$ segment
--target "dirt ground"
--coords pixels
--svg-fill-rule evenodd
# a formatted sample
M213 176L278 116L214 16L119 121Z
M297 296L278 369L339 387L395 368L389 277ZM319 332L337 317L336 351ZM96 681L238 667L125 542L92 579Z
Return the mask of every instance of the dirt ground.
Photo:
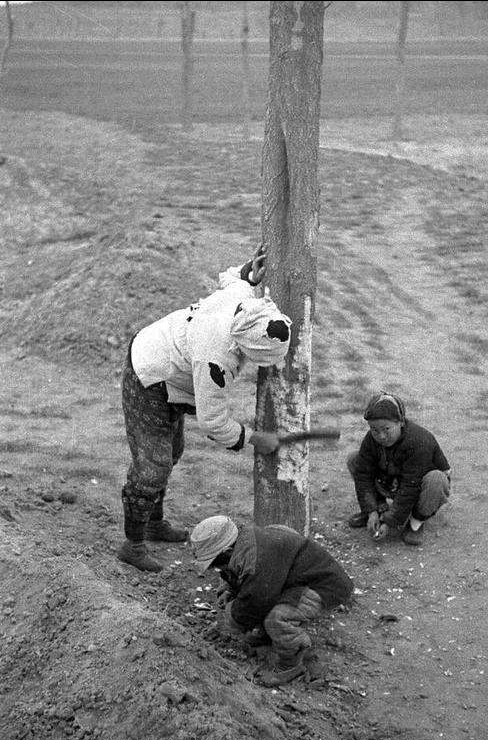
M142 574L114 558L123 529L119 497L128 459L120 403L120 370L128 337L143 324L214 289L217 270L244 260L259 239L260 128L247 143L230 127L200 127L185 137L175 127L127 132L117 126L54 113L3 113L0 125L1 254L0 517L0 736L6 740L55 740L93 738L116 740L276 738L335 740L478 740L486 736L488 630L485 615L488 557L484 545L488 519L485 494L488 417L487 361L488 191L487 145L480 119L410 119L407 143L388 142L385 120L324 125L320 163L321 221L311 423L339 422L342 437L334 450L311 446L312 535L339 559L356 583L353 608L322 617L311 629L322 669L277 691L260 687L255 675L264 657L248 657L238 642L220 635L214 597L217 575L197 577L187 545L153 547L166 566L160 574ZM371 391L384 386L405 398L408 415L434 431L454 469L451 502L427 525L424 547L408 549L396 535L379 545L346 525L356 505L344 461L366 432L361 412ZM167 515L190 527L205 516L224 512L243 522L252 516L252 454L224 452L203 438L190 418L185 456L173 475ZM253 422L253 375L244 376L230 400L241 419Z

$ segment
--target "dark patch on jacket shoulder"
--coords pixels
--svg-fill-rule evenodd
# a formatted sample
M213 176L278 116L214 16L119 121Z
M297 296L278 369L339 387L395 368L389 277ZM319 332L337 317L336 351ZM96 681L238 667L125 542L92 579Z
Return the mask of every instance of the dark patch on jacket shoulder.
M210 374L211 378L214 382L217 385L221 388L225 388L225 370L216 364L209 362Z
M193 319L193 315L195 311L197 311L200 307L200 302L196 302L196 303L190 305L189 308L190 314L185 321L189 322Z
M289 335L289 329L286 323L282 320L271 320L268 324L267 329L267 333L269 337L274 338L278 338L282 342L288 341Z

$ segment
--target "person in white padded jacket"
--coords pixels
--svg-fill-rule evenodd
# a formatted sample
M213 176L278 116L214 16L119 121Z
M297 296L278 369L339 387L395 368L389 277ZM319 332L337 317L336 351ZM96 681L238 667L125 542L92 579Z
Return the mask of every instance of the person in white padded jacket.
M227 403L227 390L247 360L261 366L271 366L282 362L289 348L291 322L269 297L257 297L255 288L263 279L265 258L259 248L251 260L240 267L231 268L219 275L219 289L209 296L186 308L175 311L140 330L130 342L122 383L122 400L127 436L132 459L122 491L125 539L117 554L119 559L141 570L158 571L163 567L148 551L144 540L177 542L187 540L188 530L173 527L163 516L163 501L169 477L184 449L184 413L195 414L199 426L209 438L231 450L238 451L248 442L265 455L277 449L279 439L275 433L253 431L231 417Z

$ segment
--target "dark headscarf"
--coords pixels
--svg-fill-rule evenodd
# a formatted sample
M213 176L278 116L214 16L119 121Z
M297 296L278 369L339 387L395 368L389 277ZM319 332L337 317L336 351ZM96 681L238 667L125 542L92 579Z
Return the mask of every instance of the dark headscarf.
M364 415L365 420L370 421L380 419L386 419L405 423L405 407L403 402L399 397L389 394L384 391L380 391L371 398L366 408Z

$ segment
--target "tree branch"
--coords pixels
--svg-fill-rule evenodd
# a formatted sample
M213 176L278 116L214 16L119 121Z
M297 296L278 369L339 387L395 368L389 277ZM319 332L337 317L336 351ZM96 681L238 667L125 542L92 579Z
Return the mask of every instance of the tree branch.
M0 60L0 79L3 74L5 69L8 52L10 48L12 42L13 34L13 20L12 18L9 0L5 0L5 7L7 23L7 37L6 42L4 46Z

